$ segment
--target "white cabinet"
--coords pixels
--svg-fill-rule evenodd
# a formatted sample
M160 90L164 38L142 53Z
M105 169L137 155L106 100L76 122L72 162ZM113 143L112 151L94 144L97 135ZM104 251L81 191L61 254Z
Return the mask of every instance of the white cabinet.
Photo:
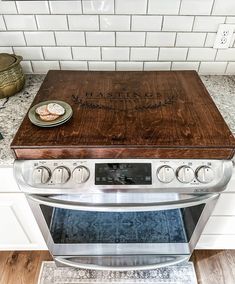
M41 249L39 250L47 249L46 245L40 232L24 194L20 193L0 193L0 250L34 250Z
M235 249L235 168L234 168L232 177L227 187L226 191L222 193L211 216L208 221L202 235L199 240L197 247L197 249Z
M0 193L3 192L20 192L20 190L14 178L13 171L13 167L8 166L2 167L4 166L0 166Z

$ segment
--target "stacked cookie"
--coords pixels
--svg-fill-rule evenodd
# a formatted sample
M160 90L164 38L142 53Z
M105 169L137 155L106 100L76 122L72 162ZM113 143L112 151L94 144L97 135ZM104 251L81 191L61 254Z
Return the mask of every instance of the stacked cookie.
M46 121L53 121L60 117L60 116L64 115L65 111L65 109L60 105L56 103L48 103L50 104L43 105L39 107L36 109L36 113L38 114L41 120Z

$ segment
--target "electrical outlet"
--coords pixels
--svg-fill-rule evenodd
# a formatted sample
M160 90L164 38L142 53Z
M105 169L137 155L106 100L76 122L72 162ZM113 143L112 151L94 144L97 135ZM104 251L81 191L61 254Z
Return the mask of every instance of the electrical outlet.
M227 24L220 24L217 33L213 48L221 49L225 49L230 47L230 44L232 39L235 26L235 25Z

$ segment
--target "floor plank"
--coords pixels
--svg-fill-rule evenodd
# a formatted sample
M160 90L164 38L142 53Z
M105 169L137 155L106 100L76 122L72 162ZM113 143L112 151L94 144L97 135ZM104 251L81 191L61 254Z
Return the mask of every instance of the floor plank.
M193 253L192 260L193 260L198 281L199 284L235 284L235 250L198 250Z
M15 252L11 251L9 252L0 252L0 284L36 284L42 261L52 259L48 251L25 251ZM198 250L193 253L193 255L191 259L194 263L198 281L199 284L235 284L235 250Z
M0 284L36 284L38 276L40 270L41 262L44 260L51 260L50 254L46 251L34 251L26 252L0 252Z

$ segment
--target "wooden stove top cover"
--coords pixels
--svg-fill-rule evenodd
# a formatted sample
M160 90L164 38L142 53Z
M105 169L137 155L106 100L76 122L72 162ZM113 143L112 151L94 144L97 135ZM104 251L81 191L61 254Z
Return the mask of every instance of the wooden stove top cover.
M47 100L63 100L71 105L74 113L72 119L63 125L53 128L41 128L33 125L26 115L11 145L17 159L64 158L207 158L230 159L234 153L235 141L233 136L196 72L192 71L128 72L101 72L67 71L49 71L32 105Z

